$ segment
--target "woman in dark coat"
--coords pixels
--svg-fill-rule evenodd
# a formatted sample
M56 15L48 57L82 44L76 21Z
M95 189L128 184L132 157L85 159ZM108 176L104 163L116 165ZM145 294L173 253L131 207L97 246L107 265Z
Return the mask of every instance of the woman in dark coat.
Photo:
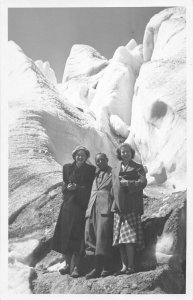
M66 261L66 264L64 268L60 269L61 274L71 274L72 277L79 277L79 272L78 267L81 251L83 247L85 222L85 211L86 211L95 174L95 167L87 164L86 161L90 155L89 151L84 146L79 146L71 153L74 160L74 163L65 164L63 167L63 201L55 229L53 240L52 249L63 254Z
M121 161L113 171L112 178L114 201L112 208L114 212L113 244L113 246L117 246L119 247L122 264L122 269L115 275L124 274L130 274L134 272L134 257L135 249L139 249L143 247L143 236L141 224L141 216L143 213L143 190L147 183L145 171L142 165L138 164L132 160L135 154L135 153L129 144L123 143L117 150L117 158Z

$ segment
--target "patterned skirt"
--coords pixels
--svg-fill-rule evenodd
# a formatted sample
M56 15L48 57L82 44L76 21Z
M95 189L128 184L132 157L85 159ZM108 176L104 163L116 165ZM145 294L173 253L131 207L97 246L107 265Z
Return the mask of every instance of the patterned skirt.
M141 217L140 215L133 212L131 213L126 214L128 215L121 215L117 213L114 213L113 237L113 246L126 243L131 243L135 244L136 248L140 250L145 247L144 246L143 232L141 222Z

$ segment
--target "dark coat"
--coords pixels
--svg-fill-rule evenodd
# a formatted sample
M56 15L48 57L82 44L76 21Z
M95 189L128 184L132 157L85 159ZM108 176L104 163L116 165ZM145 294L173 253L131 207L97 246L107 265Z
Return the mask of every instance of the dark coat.
M109 256L111 255L113 234L113 214L111 211L113 201L112 194L112 168L108 167L107 171L104 173L104 177L100 183L99 182L97 174L93 183L91 194L88 206L86 213L85 238L86 252L88 254L100 255Z
M139 214L143 214L144 210L143 205L143 190L147 184L146 175L145 171L142 165L138 164L132 160L131 160L128 168L125 172L121 172L121 161L113 171L112 175L112 179L113 189L114 200L112 208L113 211L117 211L123 214L126 214L131 212L135 212ZM124 187L121 187L119 177L120 175L124 177L128 182L128 186Z
M63 202L61 207L54 234L53 238L52 249L58 252L65 254L72 252L81 250L81 244L84 237L85 213L88 203L90 195L92 184L94 179L95 171L95 167L85 164L79 168L78 168L75 163L63 165L63 179L64 183L63 192ZM77 183L77 187L75 191L68 191L66 188L69 182Z

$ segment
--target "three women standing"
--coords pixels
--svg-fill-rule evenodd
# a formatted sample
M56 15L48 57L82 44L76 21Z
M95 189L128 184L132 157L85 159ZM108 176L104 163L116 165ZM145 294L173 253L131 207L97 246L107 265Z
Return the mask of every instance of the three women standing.
M117 166L112 171L112 180L111 177L111 170L108 166L106 156L104 152L95 158L105 161L105 168L98 163L100 170L100 174L107 176L109 181L107 186L109 187L108 195L112 186L112 200L113 202L111 210L114 214L114 226L112 222L113 238L113 246L119 246L120 254L122 265L122 269L115 275L124 274L130 274L134 272L134 259L135 249L139 248L143 248L143 238L141 222L141 216L143 213L143 190L147 183L145 171L143 166L133 161L135 153L129 144L123 143L117 150L117 157L120 161ZM53 239L53 250L62 253L66 261L66 266L59 271L63 274L71 274L72 277L78 277L79 273L78 266L81 252L83 249L83 244L85 225L85 214L88 204L90 196L92 184L95 176L95 167L87 164L86 161L90 155L89 151L85 147L79 146L73 151L72 156L75 162L63 166L63 179L64 183L63 192L63 201L56 226ZM95 277L101 273L102 263L100 268L95 268L91 273L87 275L87 279ZM87 220L86 235L86 243L90 245L91 237L88 236L89 232L87 232L90 225L89 220ZM96 191L97 182L93 187L93 192L91 196L90 203L94 203ZM109 231L110 236L109 222L103 222L103 232ZM97 193L102 193L105 203L109 203L104 196L104 191L99 192L97 187ZM101 205L97 216L101 216L101 209L107 206ZM92 220L95 220L95 216L92 216ZM98 252L94 253L97 257Z

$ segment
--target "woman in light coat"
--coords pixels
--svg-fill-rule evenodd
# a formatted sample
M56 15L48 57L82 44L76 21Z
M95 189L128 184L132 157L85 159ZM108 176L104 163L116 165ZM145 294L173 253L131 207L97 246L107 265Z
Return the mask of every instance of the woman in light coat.
M108 164L108 159L105 153L98 153L95 157L96 166L97 166L95 177L92 188L91 195L86 213L85 237L86 253L88 255L95 255L95 266L93 270L86 275L86 279L96 278L101 276L104 277L110 275L111 272L110 267L110 262L112 251L113 227L113 214L111 211L113 201L112 194L112 168Z

